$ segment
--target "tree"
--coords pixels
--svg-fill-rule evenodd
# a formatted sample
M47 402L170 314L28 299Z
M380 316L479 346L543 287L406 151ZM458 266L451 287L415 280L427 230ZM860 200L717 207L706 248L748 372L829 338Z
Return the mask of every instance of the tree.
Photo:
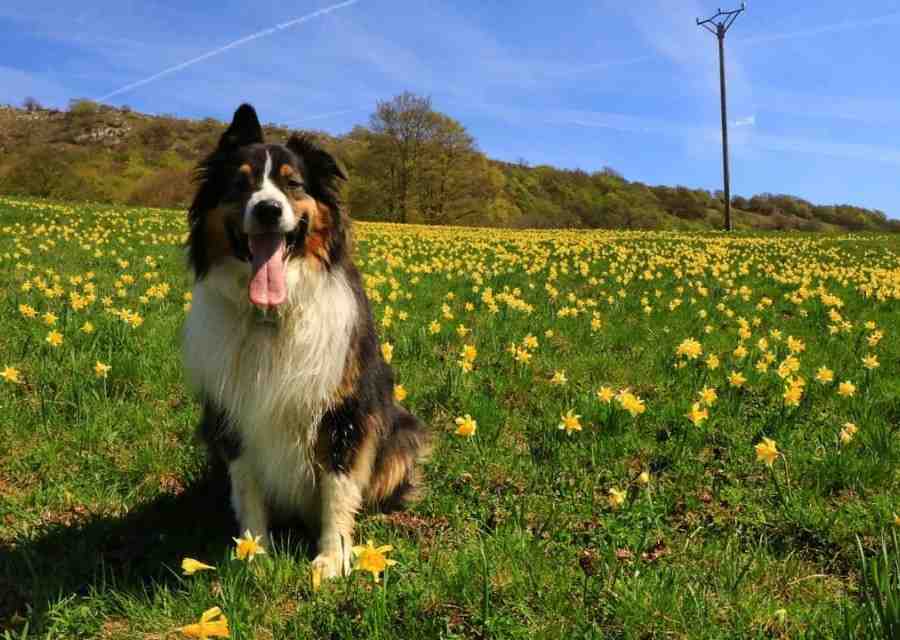
M433 135L436 114L432 111L430 98L417 96L408 91L388 101L379 101L370 121L370 127L375 136L371 141L374 148L382 152L384 161L383 178L385 184L388 207L397 214L401 222L409 222L411 212L415 207L413 188L421 170L421 158L426 141Z
M462 222L478 217L484 218L485 209L495 198L502 184L502 177L493 172L486 157L477 150L474 140L460 123L445 115L435 113L434 124L430 139L426 142L422 159L422 169L416 190L420 216L422 220L431 224L445 224Z
M353 167L358 184L351 185L349 198L351 209L370 218L393 219L403 222L418 221L437 224L459 223L480 216L495 199L499 182L491 174L488 161L476 148L472 137L459 122L433 110L429 99L406 92L388 101L379 102L371 118L369 130L355 130L350 134L355 149ZM498 203L497 215L507 215L512 208Z
M28 112L32 112L40 110L43 108L40 102L35 98L31 96L27 96L23 101L23 108Z

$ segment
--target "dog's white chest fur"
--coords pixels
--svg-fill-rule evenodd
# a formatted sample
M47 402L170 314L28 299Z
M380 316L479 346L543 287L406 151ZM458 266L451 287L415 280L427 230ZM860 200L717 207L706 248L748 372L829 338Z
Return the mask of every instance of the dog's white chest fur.
M256 482L273 504L295 508L308 506L315 490L311 454L320 420L342 378L357 311L355 298L342 272L310 272L305 265L291 263L287 270L288 298L273 324L262 322L247 298L248 265L232 260L210 272L208 277L194 286L192 308L184 329L184 358L190 381L207 399L226 414L242 440L241 457L251 469Z

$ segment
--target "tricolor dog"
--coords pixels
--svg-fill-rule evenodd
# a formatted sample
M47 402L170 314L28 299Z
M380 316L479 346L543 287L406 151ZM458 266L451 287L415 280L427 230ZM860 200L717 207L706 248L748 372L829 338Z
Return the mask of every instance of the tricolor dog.
M427 453L429 438L424 425L393 399L393 371L383 359L359 272L351 260L350 220L342 209L338 186L347 177L334 158L307 137L294 135L284 144L267 144L254 108L244 103L214 150L197 168L198 190L189 211L188 261L195 277L192 306L183 335L184 362L190 379L204 404L200 432L212 452L227 464L233 507L242 530L266 537L274 516L300 517L319 537L313 571L326 578L348 572L355 517L362 508L399 508L415 494L419 481L418 465Z

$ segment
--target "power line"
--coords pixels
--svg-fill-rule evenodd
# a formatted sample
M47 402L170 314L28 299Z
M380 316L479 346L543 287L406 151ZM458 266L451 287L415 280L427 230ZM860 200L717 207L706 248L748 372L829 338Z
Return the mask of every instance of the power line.
M723 169L725 208L725 217L724 224L726 232L733 229L731 215L730 182L728 148L727 125L726 90L724 52L724 41L726 33L740 14L747 8L743 1L740 8L730 11L723 11L717 8L717 13L713 16L704 20L697 18L696 23L715 35L718 41L720 76L720 87L723 157Z

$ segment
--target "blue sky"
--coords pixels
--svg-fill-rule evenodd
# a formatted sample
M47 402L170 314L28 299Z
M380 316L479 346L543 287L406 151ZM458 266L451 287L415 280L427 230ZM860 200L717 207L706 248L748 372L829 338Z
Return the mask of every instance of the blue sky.
M228 0L160 3L143 0L5 0L0 7L0 31L7 37L0 69L0 102L18 104L28 94L48 105L65 106L72 97L89 97L147 112L228 119L240 101L254 102L263 120L340 134L367 120L377 101L407 90L431 96L434 107L463 122L490 157L593 170L609 165L633 181L717 189L721 184L716 38L694 24L695 17L712 15L724 0L532 1L325 0L286 2ZM900 218L900 85L896 64L900 57L900 8L895 1L751 1L727 37L727 59L733 194L792 193L819 203L850 203L879 209Z

